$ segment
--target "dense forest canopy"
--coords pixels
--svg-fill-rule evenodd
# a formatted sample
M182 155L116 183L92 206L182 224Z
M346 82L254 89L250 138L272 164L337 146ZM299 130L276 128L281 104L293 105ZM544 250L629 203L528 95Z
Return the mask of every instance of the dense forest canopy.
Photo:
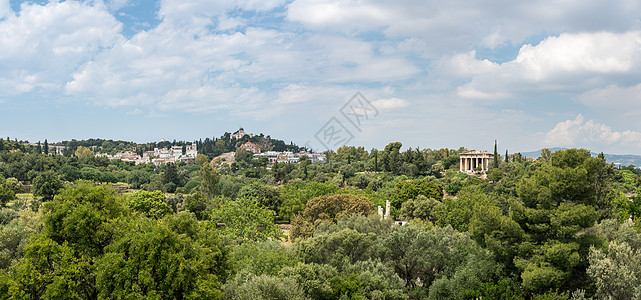
M63 155L45 153L43 145L0 138L0 299L40 298L268 299L637 299L641 297L641 271L638 267L641 250L641 198L637 197L641 174L633 165L615 169L603 156L593 157L585 148L542 152L539 160L527 159L517 153L497 158L486 173L459 173L459 149L402 149L402 143L389 143L383 150L346 146L326 152L327 162L315 163L303 158L297 163L278 163L268 168L266 162L247 155L227 166L211 164L212 157L235 150L249 140L265 150L284 151L309 150L262 135L233 139L227 133L220 138L197 141L199 154L206 157L191 164L181 162L158 165L129 163L97 156L93 153L184 145L182 141L141 144L99 139L58 143L69 148ZM383 218L376 213L390 201L390 218Z

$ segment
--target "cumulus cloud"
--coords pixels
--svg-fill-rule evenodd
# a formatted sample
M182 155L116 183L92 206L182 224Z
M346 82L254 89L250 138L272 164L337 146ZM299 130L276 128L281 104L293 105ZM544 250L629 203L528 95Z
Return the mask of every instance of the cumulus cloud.
M620 32L639 27L638 17L641 13L641 3L632 0L602 1L566 1L553 5L544 1L495 1L489 0L467 1L428 2L420 0L387 1L375 0L296 0L288 5L287 17L310 28L349 33L367 32L372 30L381 31L388 37L401 39L408 38L418 38L426 42L423 50L434 55L444 54L453 50L468 51L474 44L492 48L507 43L518 44L529 36L543 32L576 32L602 30Z
M585 121L583 115L579 114L574 120L567 120L559 123L545 135L545 144L552 146L573 146L591 144L615 145L624 146L629 146L641 148L641 132L628 130L624 131L615 131L610 127L604 124L591 120Z
M470 74L471 81L459 89L459 95L465 97L476 94L484 95L500 93L507 97L518 95L554 93L579 93L598 86L605 86L640 75L641 59L641 31L620 33L600 32L596 33L564 34L547 38L537 45L524 45L515 59L499 65L495 65L483 60L472 59L464 54L450 58L447 62L455 74ZM470 67L478 71L475 75L469 71ZM464 61L457 65L455 61Z
M597 110L603 114L613 115L617 117L638 117L641 113L641 83L633 86L628 86L610 85L604 88L592 90L586 92L579 95L577 99L582 103Z
M8 0L0 0L0 20L12 14L13 14L10 4L10 1Z
M43 88L47 89L60 87L76 68L101 51L110 47L122 38L120 34L122 26L113 16L109 14L104 5L91 6L87 4L70 1L63 2L52 2L45 5L31 4L22 4L20 13L16 15L10 14L0 21L0 63L3 67L0 71L0 94L18 94L31 91L37 88Z
M310 33L303 34L249 26L236 21L231 28L243 26L232 32L212 30L230 19L226 16L217 16L215 12L236 5L255 6L252 1L234 4L205 1L163 1L159 12L162 22L153 29L140 32L128 40L124 40L98 54L88 63L78 68L64 89L68 95L81 97L102 105L115 106L150 106L165 110L212 112L232 107L242 107L245 111L253 109L263 110L257 102L262 101L263 106L270 104L278 105L304 101L331 93L334 98L342 99L344 93L334 93L341 90L335 86L352 83L373 82L380 83L406 79L420 72L419 68L405 58L394 54L380 53L374 44L369 42L340 36ZM314 82L313 87L308 86L307 82ZM195 11L209 12L202 14Z
M392 110L406 107L410 104L407 100L399 98L390 98L386 99L379 99L372 102L373 106L380 110Z

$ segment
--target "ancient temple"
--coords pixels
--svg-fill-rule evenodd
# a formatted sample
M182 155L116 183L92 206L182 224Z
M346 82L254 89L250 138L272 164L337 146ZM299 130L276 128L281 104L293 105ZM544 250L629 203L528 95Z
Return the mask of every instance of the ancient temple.
M485 152L474 150L470 150L472 151L464 152L459 154L460 158L460 172L473 172L478 167L480 167L482 172L487 172L490 161L493 159L494 155L487 152Z

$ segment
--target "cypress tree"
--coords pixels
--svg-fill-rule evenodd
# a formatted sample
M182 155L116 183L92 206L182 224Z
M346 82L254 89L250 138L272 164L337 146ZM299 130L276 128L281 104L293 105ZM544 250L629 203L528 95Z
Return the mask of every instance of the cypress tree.
M494 167L497 168L498 168L499 163L498 162L498 157L497 144L497 140L495 140L494 151L494 159L493 157Z
M48 155L49 154L49 150L48 143L47 139L45 139L44 144L44 154Z
M505 160L506 164L508 161L508 151L506 148Z
M2 138L0 138L0 151L4 150L4 142Z

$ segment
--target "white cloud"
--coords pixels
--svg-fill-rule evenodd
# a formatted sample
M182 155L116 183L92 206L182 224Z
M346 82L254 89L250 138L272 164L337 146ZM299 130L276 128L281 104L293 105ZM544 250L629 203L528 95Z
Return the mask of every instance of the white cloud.
M600 89L591 90L580 95L577 98L580 102L593 108L599 111L600 113L612 115L619 118L622 117L634 117L634 122L638 122L638 116L641 115L641 83L636 85L627 87L623 87L616 85L610 85L604 88Z
M121 24L100 5L92 6L72 1L58 3L53 2L43 6L36 4L22 4L20 13L16 15L10 15L0 22L0 64L4 66L0 72L0 93L9 94L18 94L30 91L36 88L42 88L49 89L61 86L70 76L74 69L100 51L111 46L120 39Z
M13 14L13 12L10 5L10 1L8 0L0 0L0 20Z
M500 93L506 97L547 93L579 93L595 87L604 86L633 78L641 75L641 32L611 33L607 32L572 34L562 34L557 37L549 37L536 46L524 45L515 59L496 66L485 60L472 59L464 53L449 59L447 66L451 67L450 73L463 75L470 74L471 81L458 89L467 93L458 93L463 97L474 93L490 95ZM469 69L477 70L475 75ZM460 60L461 64L453 63Z
M148 106L166 110L210 112L244 106L246 111L253 109L264 110L256 101L263 101L262 105L299 102L330 95L334 98L342 99L346 89L337 86L347 84L368 82L381 83L407 79L421 71L407 59L397 55L381 53L373 43L341 36L309 33L297 33L247 26L240 22L230 21L228 17L197 14L193 19L186 16L200 10L211 12L216 9L226 9L207 1L182 2L164 1L159 14L164 20L153 29L141 32L96 55L93 60L77 70L65 88L67 94L92 101L98 104L112 106ZM217 24L226 28L243 26L239 32L223 33L210 29ZM349 87L349 93L354 93L354 88ZM224 102L235 104L224 106Z
M628 130L624 131L615 131L610 127L604 124L596 122L592 120L585 121L583 115L579 114L574 120L567 120L559 123L545 135L545 144L551 146L570 146L595 145L606 145L629 146L641 148L641 132Z
M372 102L373 106L380 110L392 110L407 107L410 103L406 100L399 98L389 98L385 99L379 99Z
M641 3L634 0L624 0L606 1L590 0L586 1L574 0L552 4L547 1L494 1L490 0L468 1L463 0L428 2L421 0L384 1L379 0L296 0L288 5L287 18L316 30L323 29L350 34L371 31L382 31L388 38L418 38L424 41L426 47L424 51L436 56L453 51L466 52L479 45L491 48L507 43L518 44L528 37L543 32L579 32L601 30L620 32L634 28L639 29L638 17L641 13Z

